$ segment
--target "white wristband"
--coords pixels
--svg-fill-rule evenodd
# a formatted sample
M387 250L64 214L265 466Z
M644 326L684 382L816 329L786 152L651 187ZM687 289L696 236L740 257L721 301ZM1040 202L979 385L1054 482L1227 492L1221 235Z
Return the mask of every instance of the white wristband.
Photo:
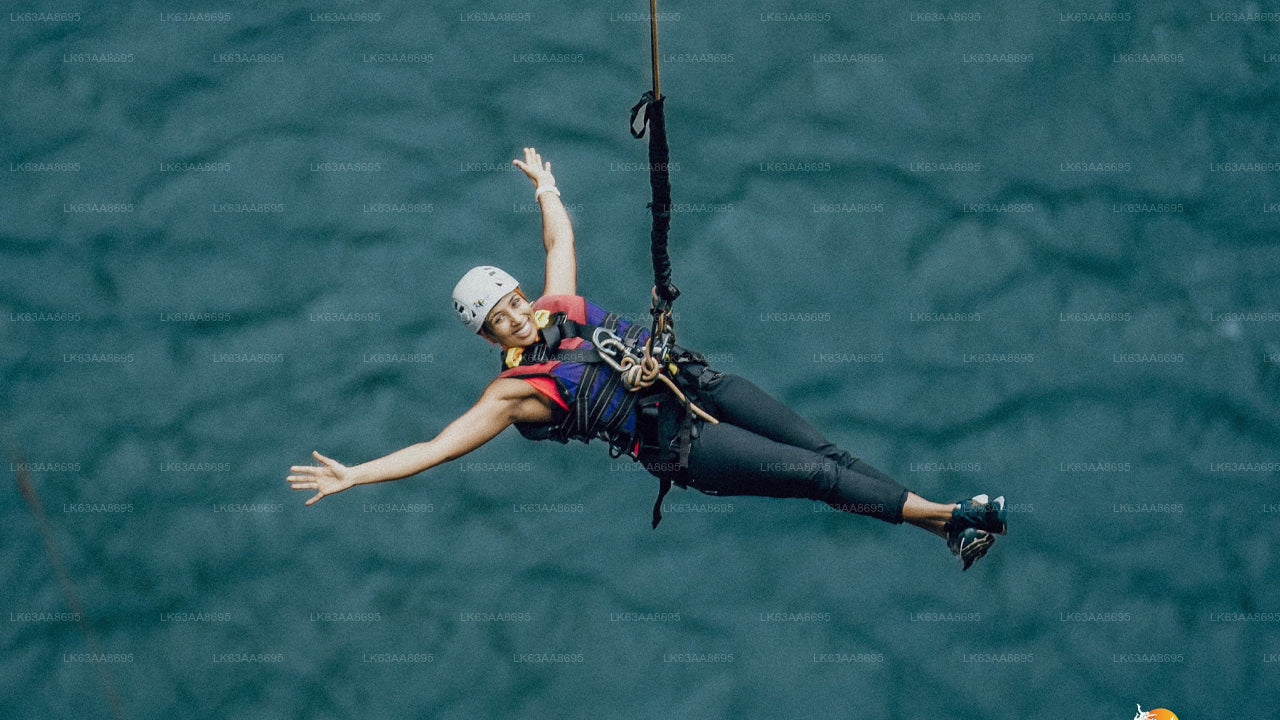
M560 191L554 186L550 186L540 187L535 190L535 200L538 200L543 193L554 193L558 198L560 195Z

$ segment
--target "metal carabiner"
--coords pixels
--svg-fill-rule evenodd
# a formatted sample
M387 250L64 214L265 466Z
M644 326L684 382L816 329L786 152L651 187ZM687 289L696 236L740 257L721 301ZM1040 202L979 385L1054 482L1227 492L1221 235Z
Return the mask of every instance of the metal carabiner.
M611 331L603 327L598 327L593 331L591 340L593 345L601 357L610 367L619 372L623 372L622 358L628 357L628 351L625 345L621 342L621 338ZM616 352L617 357L613 356Z

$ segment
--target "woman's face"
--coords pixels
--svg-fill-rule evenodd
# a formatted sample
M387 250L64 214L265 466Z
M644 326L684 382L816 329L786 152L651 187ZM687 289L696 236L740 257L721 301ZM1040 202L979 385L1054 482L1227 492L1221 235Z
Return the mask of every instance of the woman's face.
M512 291L504 296L488 314L484 326L488 338L504 348L519 347L526 347L536 342L538 337L538 329L535 324L532 305L517 291Z

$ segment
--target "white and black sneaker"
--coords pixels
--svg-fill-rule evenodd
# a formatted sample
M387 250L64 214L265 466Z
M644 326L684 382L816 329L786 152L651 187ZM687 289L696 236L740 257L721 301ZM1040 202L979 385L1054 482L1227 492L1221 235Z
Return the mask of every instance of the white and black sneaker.
M952 517L948 524L948 530L954 529L958 530L968 527L976 528L995 534L1006 534L1006 523L1005 500L1003 495L989 502L987 494L980 494L970 499L958 501L958 507L953 510Z
M1004 497L998 497L993 501L989 500L987 495L981 494L967 500L959 501L958 506L953 511L952 518L946 526L948 548L959 558L963 570L967 570L974 562L983 557L994 543L996 534L1005 534L1007 529Z

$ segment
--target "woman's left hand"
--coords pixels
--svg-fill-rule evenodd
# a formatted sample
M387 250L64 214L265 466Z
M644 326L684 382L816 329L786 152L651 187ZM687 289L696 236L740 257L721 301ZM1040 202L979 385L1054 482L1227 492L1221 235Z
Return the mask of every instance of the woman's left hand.
M525 160L513 159L513 163L523 171L534 183L536 188L555 186L555 180L551 172L551 166L549 162L544 162L534 147L526 147L524 150Z
M337 461L324 456L313 450L313 456L323 464L318 466L294 466L290 469L293 474L286 478L294 490L315 490L316 494L304 503L309 506L326 496L345 490L353 485L350 469Z

